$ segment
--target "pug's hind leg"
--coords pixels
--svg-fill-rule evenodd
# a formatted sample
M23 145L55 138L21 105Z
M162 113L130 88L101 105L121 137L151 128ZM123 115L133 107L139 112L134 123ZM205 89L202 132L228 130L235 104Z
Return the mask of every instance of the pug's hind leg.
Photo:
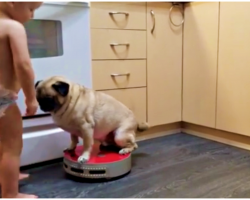
M128 133L126 132L120 131L118 130L115 135L115 141L118 146L122 148L119 152L119 154L126 154L130 153L136 149L138 148L138 146L135 141L135 133L133 132Z
M94 140L93 135L94 131L91 125L86 125L82 127L81 136L82 134L84 149L81 155L80 157L79 155L78 162L82 164L88 161L90 157L92 149L93 143L94 145Z
M63 151L66 152L66 151L69 152L74 152L77 145L79 143L78 136L71 134L70 133L71 137L71 142L68 148L67 148Z

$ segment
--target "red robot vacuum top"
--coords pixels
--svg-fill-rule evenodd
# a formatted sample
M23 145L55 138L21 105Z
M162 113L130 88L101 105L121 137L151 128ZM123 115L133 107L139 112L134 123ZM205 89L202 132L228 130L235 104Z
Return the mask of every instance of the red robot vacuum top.
M92 150L91 156L88 162L81 164L77 161L83 150L83 146L78 146L74 152L64 152L64 168L65 172L74 176L85 178L95 179L104 178L108 179L122 176L128 174L131 170L132 165L131 158L131 154L122 155L118 154L120 149L114 146L103 147L102 145L94 144Z
M118 152L109 150L101 149L100 149L98 144L94 144L92 149L92 153L90 158L88 162L84 163L87 164L106 164L114 162L118 162L128 158L130 155L131 154L121 155ZM74 154L67 152L64 153L64 158L65 158L73 162L77 162L78 157L80 156L82 152L84 147L82 146L77 146L77 147Z

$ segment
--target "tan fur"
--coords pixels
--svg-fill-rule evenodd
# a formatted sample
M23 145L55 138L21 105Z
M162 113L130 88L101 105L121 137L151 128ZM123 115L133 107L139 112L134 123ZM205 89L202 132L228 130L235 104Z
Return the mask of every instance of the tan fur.
M78 160L80 162L85 162L89 159L92 145L95 140L99 140L105 145L111 141L113 141L122 148L119 153L124 154L131 152L138 147L135 141L135 137L136 131L143 131L148 129L149 125L146 123L138 123L132 111L130 110L123 104L114 98L104 93L95 91L70 81L63 77L55 76L47 79L39 83L36 89L37 91L37 97L42 97L48 95L54 97L56 97L61 106L58 110L51 112L52 117L55 123L60 127L71 134L71 143L67 150L74 150L78 142L78 136L83 139L85 148ZM62 81L68 83L70 86L68 95L64 98L52 88L52 85L58 81ZM112 134L114 135L112 140Z

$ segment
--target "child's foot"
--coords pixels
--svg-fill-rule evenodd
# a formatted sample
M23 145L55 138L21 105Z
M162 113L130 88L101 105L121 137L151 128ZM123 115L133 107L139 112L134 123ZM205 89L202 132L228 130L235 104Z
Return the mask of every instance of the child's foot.
M20 173L19 176L19 180L21 180L25 179L29 177L29 174L24 174Z
M39 197L35 195L27 194L20 193L15 197L13 198L37 198Z

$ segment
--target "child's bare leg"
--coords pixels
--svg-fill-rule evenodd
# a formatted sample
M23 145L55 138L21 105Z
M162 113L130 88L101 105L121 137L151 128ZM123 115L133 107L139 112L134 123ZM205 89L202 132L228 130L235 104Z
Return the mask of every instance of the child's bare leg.
M23 194L19 193L18 187L19 179L20 156L22 148L22 121L21 114L16 104L12 104L6 111L4 117L0 118L0 138L1 142L0 151L2 155L0 162L0 177L2 194L2 198L34 198L37 197L33 195Z
M17 94L11 91L9 91L5 89L0 85L0 98L3 96L8 97L12 100L16 100L17 98ZM25 179L29 177L29 174L25 174L21 173L19 175L19 180ZM0 151L0 161L2 157L2 154ZM0 140L0 144L1 146L1 141ZM0 148L1 150L1 147Z
M21 173L19 173L19 180L21 180L25 179L29 177L29 174ZM2 152L0 152L0 161L1 163L2 156ZM0 141L0 151L1 149L1 139ZM1 182L0 184L1 186Z

